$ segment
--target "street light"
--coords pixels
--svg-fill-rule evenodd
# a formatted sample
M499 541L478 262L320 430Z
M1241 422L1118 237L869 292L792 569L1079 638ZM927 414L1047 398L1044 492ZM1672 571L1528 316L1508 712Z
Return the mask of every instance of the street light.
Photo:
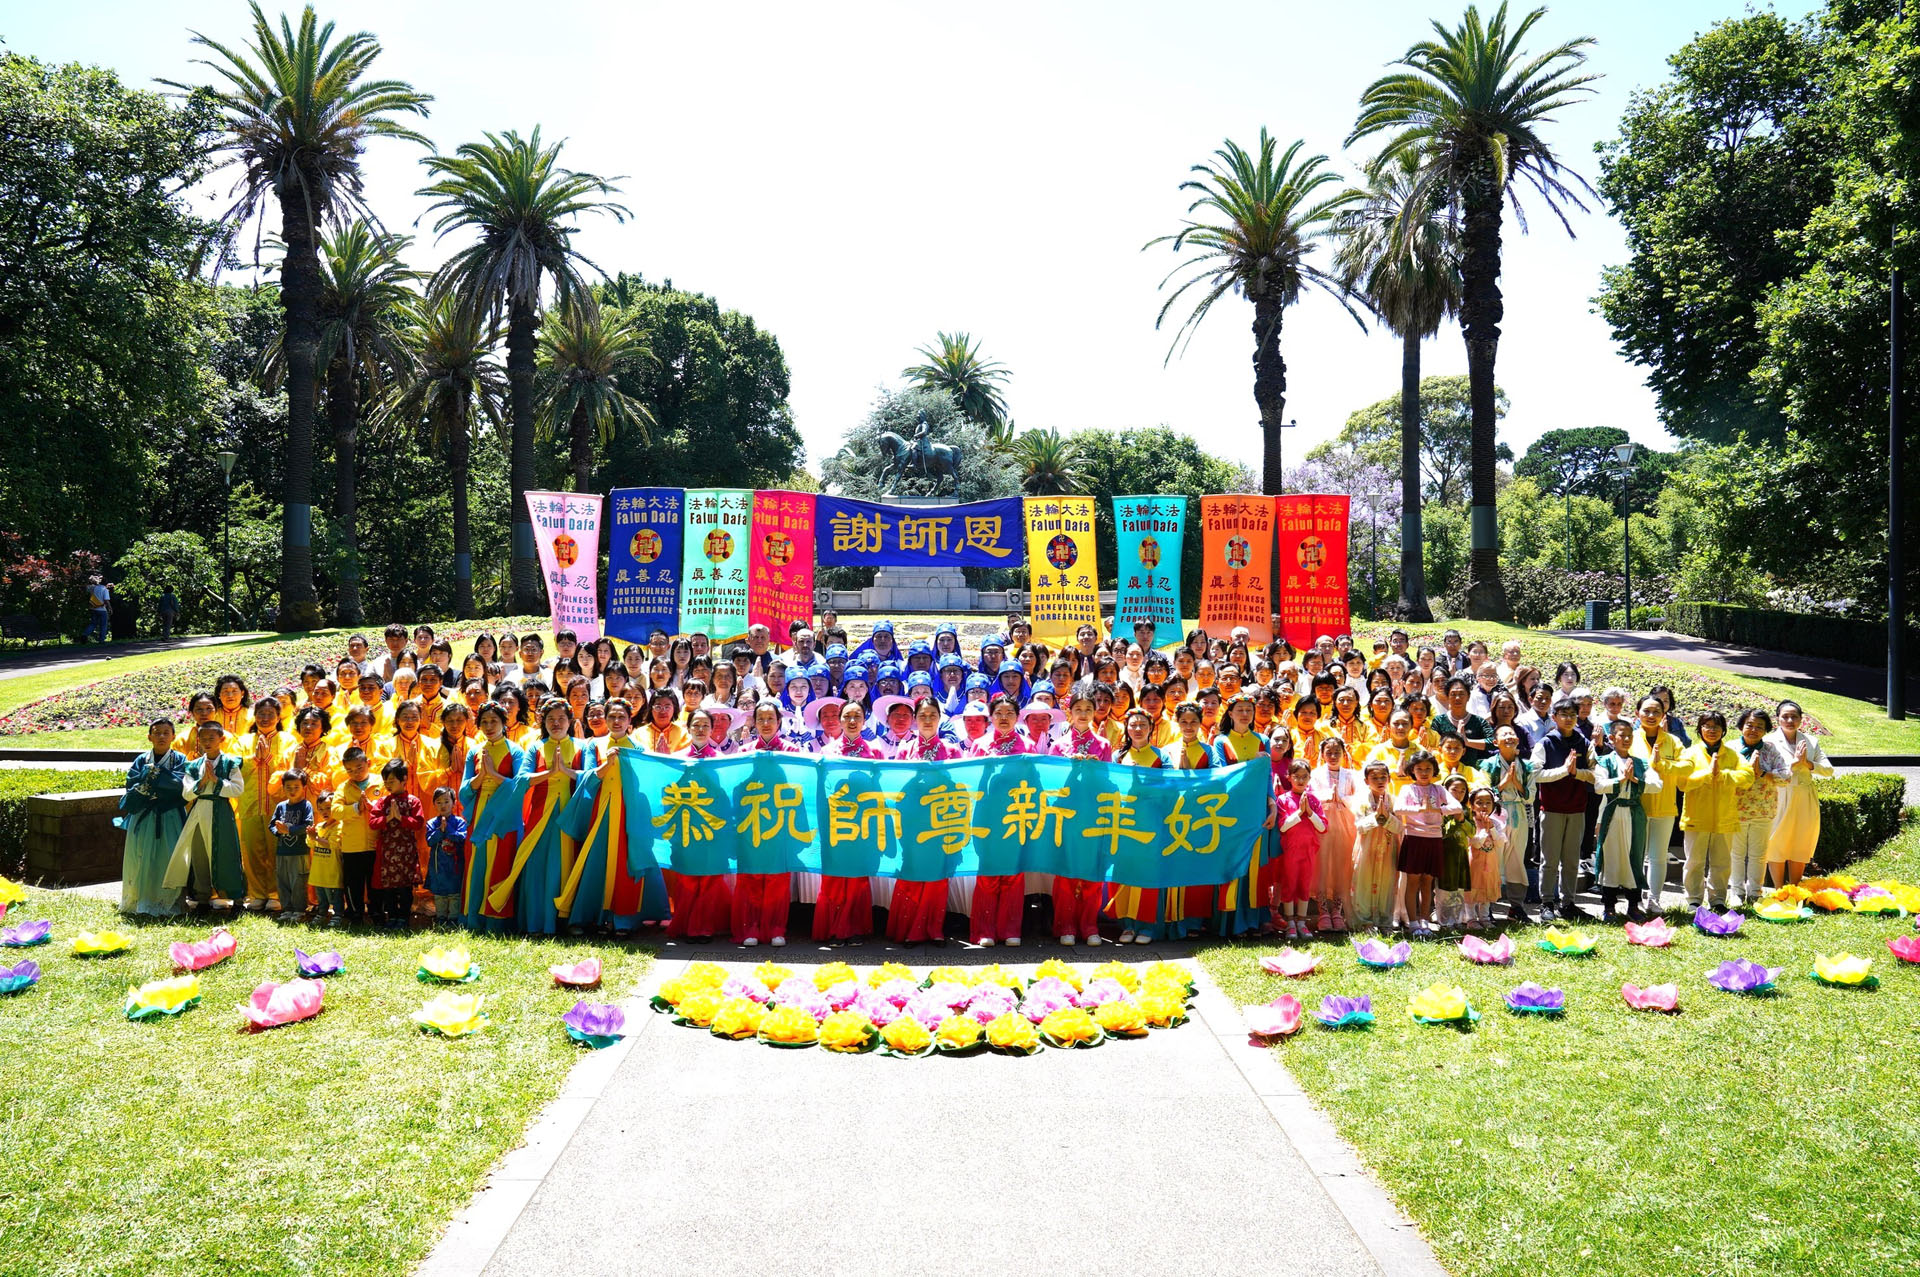
M232 610L231 597L230 512L231 502L231 474L237 459L237 453L233 451L220 451L215 456L222 470L225 481L226 497L222 505L223 541L223 605L231 615Z
M1635 445L1630 441L1613 446L1611 452L1622 482L1622 502L1624 561L1624 619L1621 629L1632 629L1631 604L1631 565L1629 488Z

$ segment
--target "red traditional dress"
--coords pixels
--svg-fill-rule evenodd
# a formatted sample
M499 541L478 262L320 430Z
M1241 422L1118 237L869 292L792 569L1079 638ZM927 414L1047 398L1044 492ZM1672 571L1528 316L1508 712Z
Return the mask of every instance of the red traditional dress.
M725 874L687 875L668 870L664 874L672 912L666 932L670 938L706 940L731 928L732 892ZM677 756L693 760L722 757L724 751L710 739L707 744L700 746L687 745Z
M1098 939L1098 922L1103 902L1104 884L1099 881L1058 876L1054 878L1053 895L1055 930L1058 935L1094 940ZM1054 752L1062 757L1110 762L1113 756L1111 745L1103 736L1091 730L1084 731L1070 726L1065 734L1054 743Z
M917 942L923 940L944 940L946 905L949 887L945 878L934 881L895 880L886 935L895 942ZM928 739L917 734L896 749L894 759L906 761L948 761L960 757L958 748L936 735Z
M791 902L791 872L784 871L777 873L735 873L732 903L732 933L735 941L761 943L777 939L784 941ZM768 737L756 735L749 746L752 750L766 752L796 752L790 742L779 736Z
M1021 935L1026 873L977 876L974 883L969 928L975 945L1018 940ZM996 730L972 743L971 756L978 758L1014 756L1030 752L1029 743L1015 731L1002 735Z
M812 938L819 943L863 939L871 935L873 930L872 884L870 878L823 875L815 908ZM859 737L842 734L829 740L820 751L823 756L879 762L885 758L883 751L872 742Z

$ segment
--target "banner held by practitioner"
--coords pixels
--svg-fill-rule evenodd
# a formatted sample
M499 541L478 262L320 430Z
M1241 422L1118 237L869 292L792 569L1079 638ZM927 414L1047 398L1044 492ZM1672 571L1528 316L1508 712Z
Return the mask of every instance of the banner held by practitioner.
M626 642L644 643L655 628L672 635L680 633L680 577L683 554L683 491L677 488L638 487L616 489L608 496L609 547L606 634Z
M815 552L815 495L783 490L761 490L754 495L750 554L749 623L767 625L776 643L786 644L792 621L812 626Z
M1176 646L1182 639L1181 565L1186 497L1133 495L1113 497L1118 569L1114 627L1118 634L1130 634L1132 625L1141 620L1155 625L1154 647Z
M1060 648L1074 644L1079 626L1090 623L1101 638L1106 634L1100 611L1093 498L1074 496L1029 497L1024 500L1031 588L1029 612L1033 641Z
M600 523L605 496L595 493L529 491L525 494L535 536L537 552L549 598L551 621L554 630L571 629L583 645L595 641L601 634L598 594L598 564Z
M1279 607L1285 639L1303 650L1321 635L1334 636L1349 632L1350 614L1348 586L1349 496L1328 494L1291 494L1277 497L1281 586Z
M1203 528L1203 546L1199 624L1211 634L1224 636L1236 627L1246 627L1250 642L1264 644L1272 640L1271 588L1274 498L1266 495L1232 494L1200 497Z
M684 632L704 631L720 642L742 637L748 628L750 539L753 492L736 489L699 489L686 491L686 523L682 579L681 625Z

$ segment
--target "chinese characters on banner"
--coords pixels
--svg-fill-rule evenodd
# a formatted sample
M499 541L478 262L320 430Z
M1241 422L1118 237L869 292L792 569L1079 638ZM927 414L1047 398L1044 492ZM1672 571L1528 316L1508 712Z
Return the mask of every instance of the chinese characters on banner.
M1275 497L1235 494L1200 497L1203 534L1199 625L1213 635L1225 635L1238 625L1248 629L1250 642L1263 644L1271 641L1272 553Z
M1094 531L1094 498L1070 496L1024 498L1031 589L1028 613L1035 642L1061 647L1073 644L1078 626L1091 623L1102 637L1106 636L1099 605L1099 579Z
M1130 636L1135 621L1150 621L1155 627L1154 646L1169 647L1182 640L1181 565L1186 498L1177 496L1118 496L1113 498L1118 570L1114 626L1117 633Z
M1278 568L1281 578L1280 607L1284 637L1297 648L1305 648L1322 634L1332 636L1349 632L1348 555L1349 497L1344 495L1304 494L1275 497L1278 504Z
M683 550L683 491L677 488L620 488L608 496L609 552L606 633L629 642L645 642L652 630L660 629L671 635L679 633L679 583Z
M944 506L894 506L823 495L817 498L817 525L820 531L817 561L823 565L1020 567L1020 498Z
M815 495L781 490L763 490L754 495L751 531L751 567L748 613L750 624L768 625L776 643L786 644L791 621L812 626L815 549Z
M735 489L702 489L685 491L685 523L680 626L687 632L704 631L719 642L743 636L748 626L749 587L748 576L753 493Z
M589 644L600 636L598 589L599 526L605 497L599 494L529 491L525 493L535 536L537 552L547 590L553 629L573 629L582 644Z

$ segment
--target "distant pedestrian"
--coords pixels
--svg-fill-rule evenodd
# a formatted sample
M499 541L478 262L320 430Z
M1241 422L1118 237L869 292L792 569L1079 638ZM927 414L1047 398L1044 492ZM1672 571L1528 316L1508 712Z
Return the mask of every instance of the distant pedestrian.
M162 633L161 637L170 639L179 614L179 602L170 584L164 590L157 603L157 613Z
M87 590L90 618L82 637L83 642L94 637L97 630L98 642L105 643L109 640L111 590L99 576L93 576Z

